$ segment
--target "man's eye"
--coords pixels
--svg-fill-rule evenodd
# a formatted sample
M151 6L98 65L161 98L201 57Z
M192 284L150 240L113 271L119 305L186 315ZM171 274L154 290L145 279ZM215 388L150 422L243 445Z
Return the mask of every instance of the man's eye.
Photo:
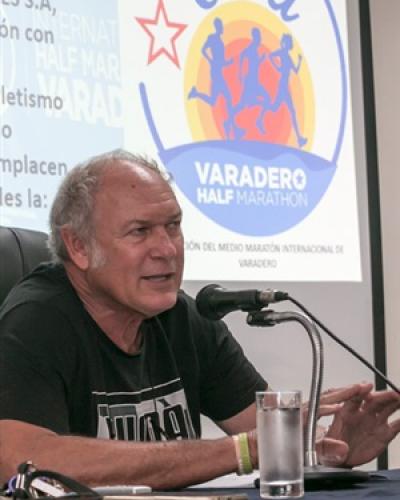
M181 225L181 221L179 220L175 221L173 221L168 224L167 227L169 230L174 231L175 231L179 230Z
M136 236L140 236L146 234L146 233L148 230L148 228L146 227L139 227L132 229L130 232L131 235Z

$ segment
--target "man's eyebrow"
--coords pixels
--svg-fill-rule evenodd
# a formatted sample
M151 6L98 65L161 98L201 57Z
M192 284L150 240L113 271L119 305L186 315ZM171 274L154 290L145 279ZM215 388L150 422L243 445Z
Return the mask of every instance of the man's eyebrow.
M154 223L149 219L131 219L124 224L124 227L128 227L132 225L148 225ZM182 211L178 211L165 219L168 221L170 221L182 218Z
M183 216L182 210L178 210L177 212L170 217L170 219L173 219L182 218L182 214Z
M183 214L181 210L180 210L168 217L167 216L167 220L172 221L177 219L181 219Z

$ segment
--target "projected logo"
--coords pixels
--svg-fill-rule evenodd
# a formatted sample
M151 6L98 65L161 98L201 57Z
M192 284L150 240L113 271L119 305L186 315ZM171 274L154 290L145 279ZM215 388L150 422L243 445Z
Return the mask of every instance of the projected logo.
M306 15L295 2L268 2L234 1L222 3L195 0L202 9L203 18L197 21L185 55L176 93L164 93L165 100L180 99L192 141L166 149L157 127L160 106L152 106L152 99L159 96L149 94L145 82L139 84L141 100L147 123L161 158L183 193L201 212L221 226L243 235L266 236L283 232L299 223L314 209L325 193L334 175L343 137L347 105L345 68L341 40L333 11L328 0L321 4L329 21L331 32L326 34L339 64L341 74L336 76L338 83L329 96L340 108L335 124L330 120L327 135L333 139L323 152L313 150L317 128L322 126L316 119L316 99L319 89L313 85L313 76L321 68L312 66L300 37L294 36L293 23ZM170 23L164 2L159 0L154 25L162 18L174 30L169 53L171 76L165 73L165 79L174 78L181 63L176 46L177 39L187 27L184 22ZM163 54L152 45L148 65ZM149 33L149 19L137 18L142 27ZM175 116L170 116L171 127L178 127ZM159 81L159 91L163 92L164 80ZM211 2L216 7L208 8Z

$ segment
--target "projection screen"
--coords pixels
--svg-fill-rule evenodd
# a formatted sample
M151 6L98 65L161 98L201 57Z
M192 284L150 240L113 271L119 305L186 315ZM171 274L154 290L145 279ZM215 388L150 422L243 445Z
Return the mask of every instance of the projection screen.
M183 289L193 295L210 281L231 289L282 288L307 306L318 318L370 361L374 360L372 289L359 13L355 0L258 0L148 0L136 3L130 0L8 0L0 3L0 224L48 231L47 217L54 194L62 178L77 162L118 147L155 158L172 174L177 197L183 208L186 259ZM311 373L311 348L307 336L300 326L291 323L266 329L246 327L246 314L237 311L225 318L247 355L274 388L302 388L307 399ZM323 335L325 350L324 388L375 378L365 367ZM293 306L282 302L274 310L293 310ZM218 432L205 421L205 435Z

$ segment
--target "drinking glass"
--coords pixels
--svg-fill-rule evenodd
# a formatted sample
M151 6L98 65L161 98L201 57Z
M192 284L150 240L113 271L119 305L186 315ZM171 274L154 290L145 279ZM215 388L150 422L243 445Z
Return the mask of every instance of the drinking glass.
M269 391L256 393L257 419L257 432L260 478L260 497L265 498L295 498L304 496L304 463L301 391Z

